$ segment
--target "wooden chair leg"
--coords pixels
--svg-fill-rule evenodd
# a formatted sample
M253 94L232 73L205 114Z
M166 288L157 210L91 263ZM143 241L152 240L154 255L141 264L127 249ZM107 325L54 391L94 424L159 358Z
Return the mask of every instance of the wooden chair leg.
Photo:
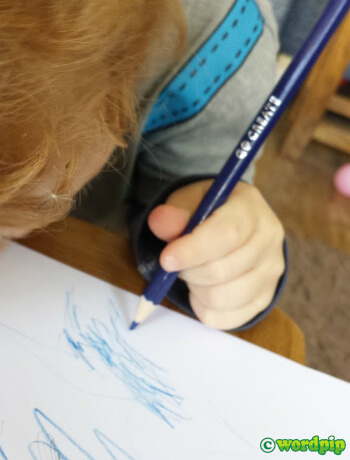
M305 148L311 140L314 131L321 119L331 98L338 88L341 79L350 60L350 12L329 43L317 62L303 86L299 92L286 117L285 122L285 135L281 150L281 155L292 160L298 160L302 155Z

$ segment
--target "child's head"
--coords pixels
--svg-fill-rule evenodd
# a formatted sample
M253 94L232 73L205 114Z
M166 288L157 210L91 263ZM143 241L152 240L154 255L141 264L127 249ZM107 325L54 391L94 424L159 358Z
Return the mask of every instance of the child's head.
M149 76L152 69L166 59L170 62L183 39L181 10L177 0L29 0L0 0L0 237L18 237L23 232L42 227L64 216L70 210L74 193L98 172L108 159L115 146L125 147L129 135L134 132L137 122L137 93L145 77Z

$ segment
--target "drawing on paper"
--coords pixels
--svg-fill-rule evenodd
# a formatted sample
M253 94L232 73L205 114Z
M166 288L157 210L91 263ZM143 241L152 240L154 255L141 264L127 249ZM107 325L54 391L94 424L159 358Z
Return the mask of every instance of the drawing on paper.
M85 323L80 321L79 309L72 297L71 291L66 293L66 309L64 335L67 343L76 358L84 362L90 370L95 370L102 362L103 367L124 385L135 399L174 429L175 423L185 418L180 411L183 398L177 394L176 390L164 381L165 370L161 368L137 351L132 348L124 337L125 331L119 312L112 300L108 300L108 323L96 318L91 318Z
M34 441L29 444L28 449L32 460L41 460L44 458L49 458L53 460L75 460L77 454L83 455L86 460L100 460L93 456L83 447L77 442L66 432L41 411L38 409L34 409L33 414L39 429L44 437L44 441L38 440ZM108 455L107 459L114 460L136 460L130 454L116 443L109 439L105 434L94 428L93 433L98 443ZM5 454L0 446L0 459L5 460L10 460ZM56 441L55 438L63 439L64 442ZM50 453L50 457L46 456Z

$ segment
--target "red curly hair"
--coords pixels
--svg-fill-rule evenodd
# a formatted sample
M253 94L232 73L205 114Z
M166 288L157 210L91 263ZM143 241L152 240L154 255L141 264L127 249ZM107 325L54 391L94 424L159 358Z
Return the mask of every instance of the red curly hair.
M0 227L16 228L20 226L29 230L41 227L61 218L69 211L73 199L72 182L80 158L90 152L97 156L105 143L125 148L128 136L135 132L137 124L136 96L138 88L148 70L149 59L154 59L154 48L165 48L162 57L169 60L166 37L170 30L175 31L179 51L184 41L184 33L180 30L183 18L179 4L176 0L53 0L0 0ZM49 193L40 193L40 184L49 175L55 178Z

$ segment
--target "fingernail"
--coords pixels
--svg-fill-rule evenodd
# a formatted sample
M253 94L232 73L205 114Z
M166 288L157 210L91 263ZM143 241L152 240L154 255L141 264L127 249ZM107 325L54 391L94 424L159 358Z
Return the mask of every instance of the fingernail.
M177 271L176 260L174 256L167 256L163 258L162 262L163 268L167 271L172 272Z

